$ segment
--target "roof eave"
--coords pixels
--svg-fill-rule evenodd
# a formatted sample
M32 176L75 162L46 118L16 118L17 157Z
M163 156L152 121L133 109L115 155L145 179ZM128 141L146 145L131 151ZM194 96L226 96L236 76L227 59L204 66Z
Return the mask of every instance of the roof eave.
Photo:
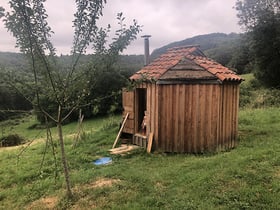
M157 80L156 84L159 85L177 84L222 84L222 82L220 80L216 79L208 80L210 79L169 79L167 80Z

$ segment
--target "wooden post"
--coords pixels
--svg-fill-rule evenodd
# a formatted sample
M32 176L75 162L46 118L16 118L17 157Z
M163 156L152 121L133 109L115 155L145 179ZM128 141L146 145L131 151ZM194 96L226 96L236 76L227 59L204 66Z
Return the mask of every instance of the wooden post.
M149 135L147 148L147 152L150 153L152 148L153 137L153 133L150 133Z
M118 134L116 138L112 147L112 149L115 148L116 145L122 132L122 131L127 120L129 115L129 113L127 113L125 118L120 129Z

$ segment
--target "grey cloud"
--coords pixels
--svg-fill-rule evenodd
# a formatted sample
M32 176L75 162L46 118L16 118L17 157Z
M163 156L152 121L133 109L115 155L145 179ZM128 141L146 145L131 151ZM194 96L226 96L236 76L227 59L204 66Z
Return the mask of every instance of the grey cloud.
M236 0L173 0L109 0L104 9L104 16L99 22L102 26L106 26L109 22L113 27L113 29L117 28L116 14L123 11L128 26L134 19L138 20L139 24L143 25L143 30L141 35L146 34L152 35L150 44L151 50L172 42L188 38L197 35L215 32L223 32L228 33L241 31L237 23L236 11L233 8ZM49 23L55 33L52 39L56 48L61 52L65 54L70 52L73 36L72 20L75 9L74 1L64 0L48 0L46 3L46 8L49 14ZM5 51L10 45L9 50L13 48L10 40L12 40L11 35L1 28L0 33L0 51ZM124 53L129 54L135 53L138 54L143 52L143 41L139 36L138 40L133 42ZM1 22L0 27L4 27Z

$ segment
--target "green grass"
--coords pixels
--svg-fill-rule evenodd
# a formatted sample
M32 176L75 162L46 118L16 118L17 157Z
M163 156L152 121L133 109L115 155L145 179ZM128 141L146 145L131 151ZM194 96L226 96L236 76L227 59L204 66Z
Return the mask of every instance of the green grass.
M240 111L239 124L239 145L231 151L212 154L198 155L169 154L159 153L148 154L143 150L138 150L126 156L114 155L112 164L104 166L95 166L91 162L101 156L109 156L107 150L111 148L118 131L119 116L111 118L101 118L84 122L84 128L87 132L86 138L78 143L76 147L72 147L73 141L70 137L66 137L66 146L71 172L71 179L75 198L70 202L65 200L63 196L65 192L63 178L60 168L56 170L59 176L54 180L56 169L51 150L47 151L44 166L40 169L41 162L45 147L45 143L38 143L31 146L17 159L20 149L0 150L0 209L5 209L40 208L49 207L46 205L42 206L42 198L56 198L55 207L59 209L90 209L94 208L101 209L277 209L280 205L280 144L279 140L280 132L280 108L270 108L268 109L245 109ZM76 129L76 123L64 126L66 136L73 133ZM96 187L96 180L106 180L117 181L110 184ZM25 125L17 128L28 136L27 131Z

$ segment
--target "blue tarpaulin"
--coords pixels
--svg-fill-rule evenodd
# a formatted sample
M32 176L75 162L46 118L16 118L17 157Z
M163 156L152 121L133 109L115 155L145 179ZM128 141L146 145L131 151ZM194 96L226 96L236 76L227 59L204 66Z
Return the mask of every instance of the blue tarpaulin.
M104 157L100 158L94 161L93 163L96 165L105 165L111 163L112 163L112 158L108 157Z

